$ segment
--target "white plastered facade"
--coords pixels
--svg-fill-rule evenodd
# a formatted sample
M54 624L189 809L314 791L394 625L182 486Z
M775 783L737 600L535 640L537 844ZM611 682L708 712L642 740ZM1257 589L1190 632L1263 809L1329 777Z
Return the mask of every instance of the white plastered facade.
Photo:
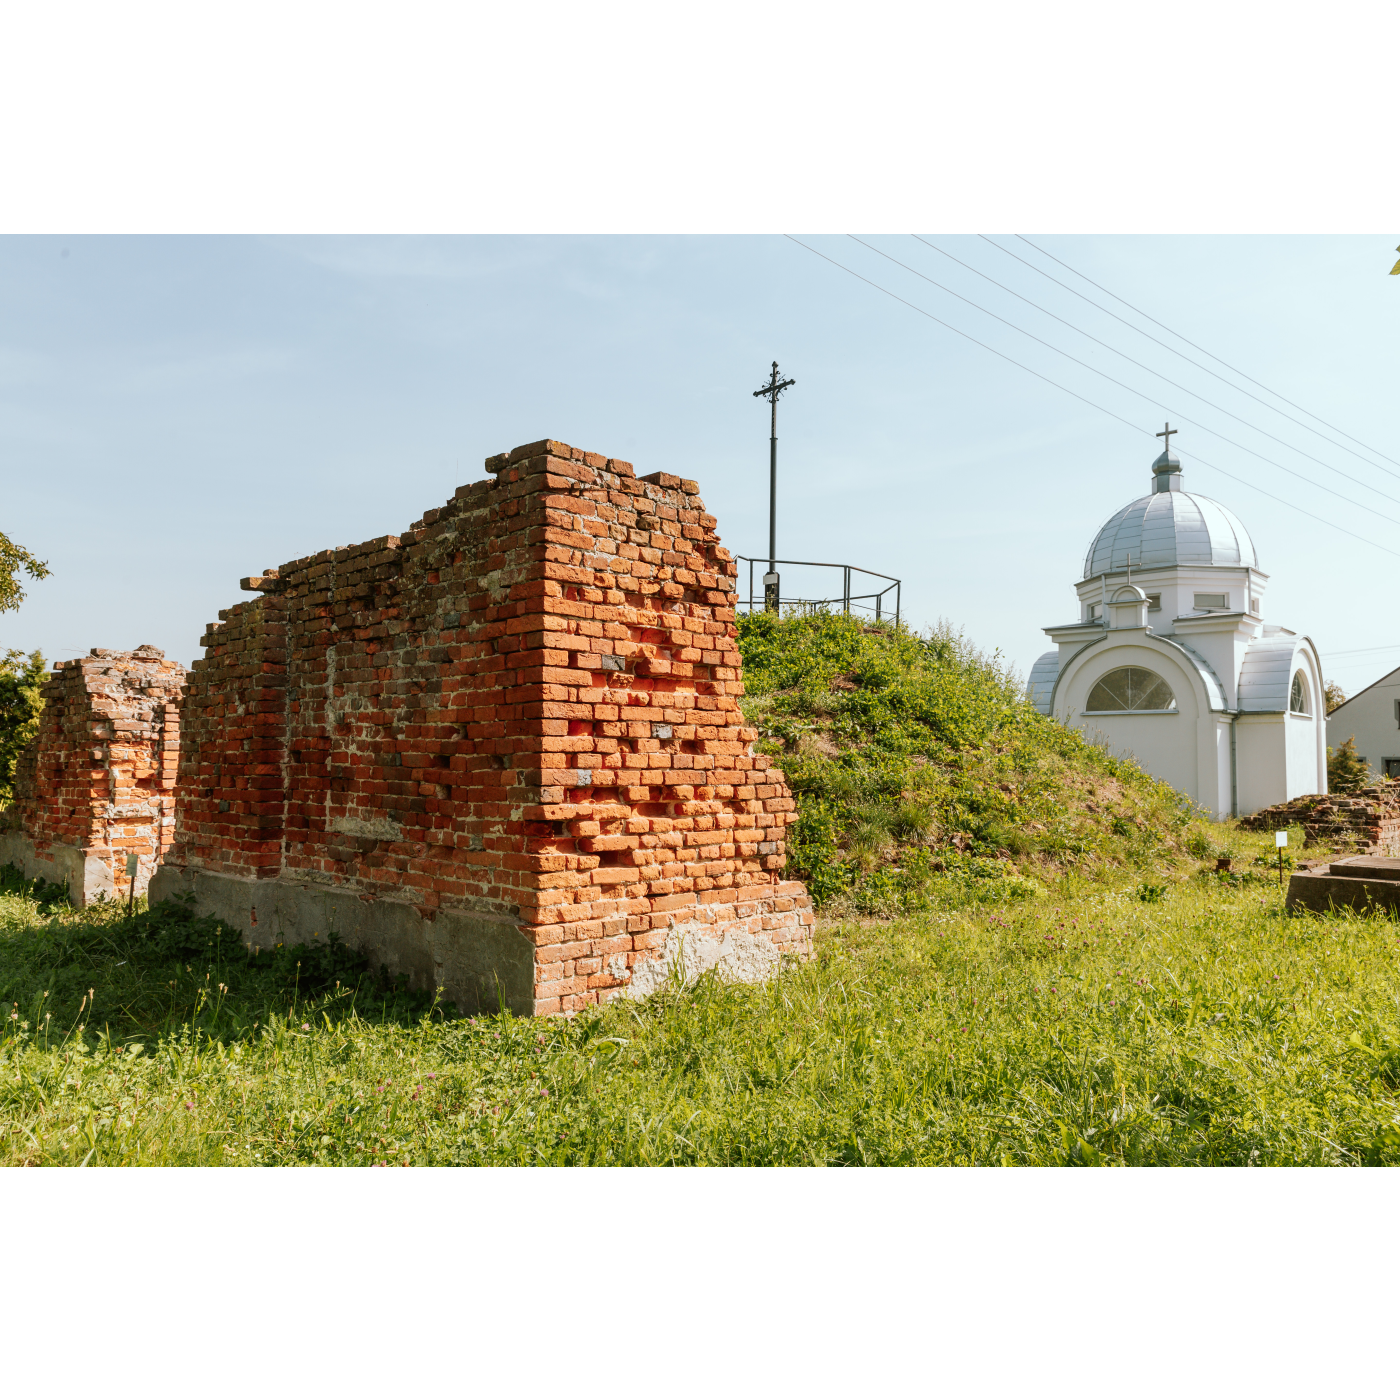
M1222 504L1181 490L1180 461L1165 451L1153 465L1153 491L1116 512L1096 535L1077 586L1080 620L1044 629L1056 647L1038 658L1028 688L1037 708L1086 733L1175 787L1218 819L1249 813L1303 794L1326 791L1326 724L1320 656L1310 639L1264 621L1261 607L1269 576L1260 570L1252 541L1238 519ZM1171 703L1164 706L1160 689L1151 692L1153 708L1133 708L1125 683L1144 688L1154 676L1167 684Z

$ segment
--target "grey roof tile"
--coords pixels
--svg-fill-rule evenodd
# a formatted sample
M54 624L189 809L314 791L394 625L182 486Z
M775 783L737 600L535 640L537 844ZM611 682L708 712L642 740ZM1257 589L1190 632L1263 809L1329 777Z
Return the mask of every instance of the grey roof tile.
M1257 557L1251 539L1241 522L1224 506L1209 498L1181 491L1163 491L1138 498L1114 514L1098 532L1085 558L1084 577L1125 569L1131 553L1133 566L1146 568L1185 565L1242 566L1257 567Z
M1027 687L1029 698L1036 709L1041 713L1047 715L1051 714L1051 701L1059 667L1059 652L1057 648L1042 654L1035 663L1031 671Z
M1239 708L1243 711L1287 711L1294 665L1294 656L1302 641L1301 637L1261 637L1252 642L1246 650L1241 668L1239 687Z

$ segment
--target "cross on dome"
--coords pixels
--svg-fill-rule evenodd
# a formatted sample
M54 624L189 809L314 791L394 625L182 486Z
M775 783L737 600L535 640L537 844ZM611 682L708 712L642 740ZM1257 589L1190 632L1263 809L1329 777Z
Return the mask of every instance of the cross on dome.
M1154 491L1160 492L1181 490L1180 470L1180 460L1170 449L1170 437L1179 432L1166 423L1162 432L1157 432L1155 436L1163 438L1165 443L1164 450L1153 463L1154 479Z
M1175 454L1163 452L1152 465L1151 493L1128 503L1107 520L1090 546L1084 565L1084 578L1127 569L1139 572L1156 568L1191 565L1258 568L1254 546L1245 527L1233 513L1218 502L1183 488L1181 465ZM1163 432L1176 433L1168 425Z

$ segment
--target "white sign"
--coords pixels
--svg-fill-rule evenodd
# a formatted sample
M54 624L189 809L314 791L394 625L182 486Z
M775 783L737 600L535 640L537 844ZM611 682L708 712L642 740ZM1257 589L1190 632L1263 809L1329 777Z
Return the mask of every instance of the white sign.
M1286 847L1288 844L1288 834L1286 830L1282 830L1275 833L1275 841L1276 847Z
M133 879L137 876L139 863L137 854L133 853L128 853L126 857L126 874L129 879Z

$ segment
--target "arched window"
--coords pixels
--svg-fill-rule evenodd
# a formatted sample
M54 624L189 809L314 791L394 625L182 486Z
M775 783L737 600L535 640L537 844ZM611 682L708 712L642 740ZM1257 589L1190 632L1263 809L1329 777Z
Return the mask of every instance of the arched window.
M1103 676L1093 687L1088 697L1087 710L1091 712L1155 711L1160 712L1177 710L1176 701L1168 683L1155 673L1144 668L1130 666L1116 669Z
M1292 713L1306 716L1311 714L1310 692L1304 672L1300 670L1294 674L1291 688L1289 708Z

